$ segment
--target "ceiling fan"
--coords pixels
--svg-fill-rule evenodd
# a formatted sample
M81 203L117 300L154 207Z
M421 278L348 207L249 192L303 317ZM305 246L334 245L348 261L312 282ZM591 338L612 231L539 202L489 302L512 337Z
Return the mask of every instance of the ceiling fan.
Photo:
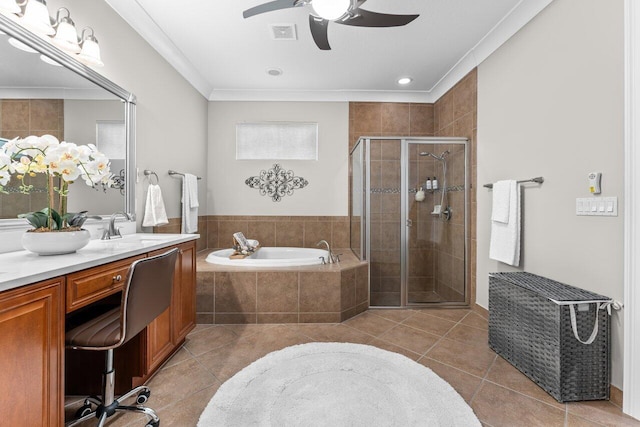
M316 44L321 50L330 50L327 31L329 22L345 25L365 27L390 27L403 26L415 20L419 15L398 15L373 12L360 8L367 0L274 0L243 11L243 17L248 18L260 14L277 10L311 5L313 11L309 16L309 22L311 33Z

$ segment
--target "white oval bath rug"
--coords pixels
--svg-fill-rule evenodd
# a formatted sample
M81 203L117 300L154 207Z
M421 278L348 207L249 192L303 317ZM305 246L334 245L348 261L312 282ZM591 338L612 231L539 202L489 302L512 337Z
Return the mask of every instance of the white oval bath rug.
M400 427L421 426L456 426L465 427L481 426L473 411L452 387L428 368L402 355L366 345L343 343L309 343L289 347L269 354L243 369L221 386L200 417L198 427L236 427L259 426L265 427L314 426L348 427L396 426Z

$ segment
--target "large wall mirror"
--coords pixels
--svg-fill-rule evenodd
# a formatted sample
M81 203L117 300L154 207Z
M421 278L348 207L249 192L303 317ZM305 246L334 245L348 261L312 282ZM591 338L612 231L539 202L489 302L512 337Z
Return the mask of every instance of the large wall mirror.
M31 135L51 134L59 139L80 144L94 144L109 157L116 184L108 189L94 189L81 182L69 185L68 209L71 213L87 209L90 214L104 216L120 211L135 212L135 96L23 28L0 13L0 141ZM36 179L31 181L35 188L29 195L20 194L17 183L13 177L5 189L9 194L0 194L0 227L18 227L26 221L17 219L17 214L41 209L46 206L46 184L44 178L40 184Z

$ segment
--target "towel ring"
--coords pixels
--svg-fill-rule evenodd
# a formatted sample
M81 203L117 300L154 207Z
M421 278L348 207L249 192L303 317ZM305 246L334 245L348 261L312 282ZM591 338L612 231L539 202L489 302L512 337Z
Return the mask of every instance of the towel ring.
M155 186L159 184L159 178L157 174L153 171L149 170L144 170L144 175L149 177L149 181L152 185L153 184L151 181L151 176L155 176L156 180Z

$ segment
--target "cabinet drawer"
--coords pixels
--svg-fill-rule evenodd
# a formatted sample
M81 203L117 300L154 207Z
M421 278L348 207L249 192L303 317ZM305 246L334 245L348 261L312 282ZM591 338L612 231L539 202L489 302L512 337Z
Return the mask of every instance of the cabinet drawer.
M135 260L144 258L146 256L143 255L134 257L74 273L67 276L66 295L66 311L67 313L92 303L119 291L124 287L129 267Z

